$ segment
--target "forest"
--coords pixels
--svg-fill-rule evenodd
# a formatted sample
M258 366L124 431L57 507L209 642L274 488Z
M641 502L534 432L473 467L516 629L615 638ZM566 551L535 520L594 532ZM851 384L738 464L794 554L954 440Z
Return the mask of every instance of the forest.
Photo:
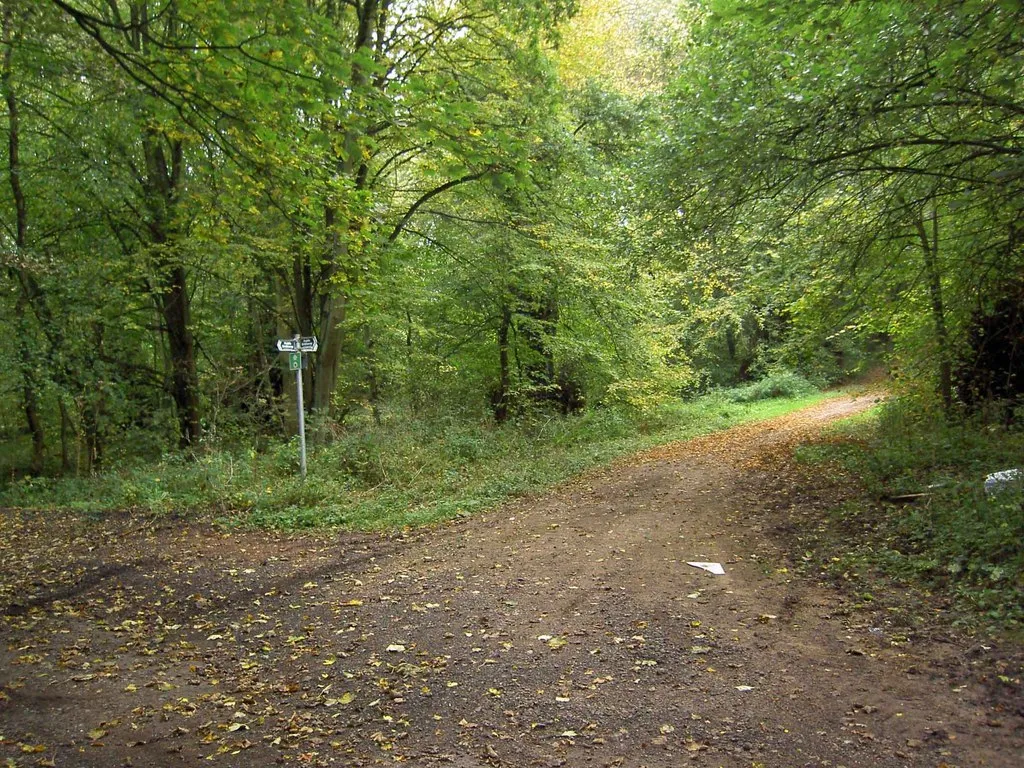
M0 83L4 99L0 212L3 266L0 320L0 482L5 503L249 511L280 524L355 523L350 507L332 513L328 498L384 487L361 524L377 526L423 476L440 479L430 503L452 513L484 505L534 480L509 478L528 456L566 470L602 459L600 450L571 453L596 435L623 440L682 418L710 421L770 395L802 395L880 370L894 399L876 430L928 448L929 466L888 454L879 476L922 482L936 473L995 471L1020 460L1019 410L1024 382L1024 7L1011 0L904 2L673 0L3 0ZM295 484L296 378L276 341L316 336L318 350L303 356L301 376L312 463L309 483ZM452 494L475 461L498 460L457 502Z
M488 766L1020 768L1024 716L1024 2L995 0L0 0L0 766Z

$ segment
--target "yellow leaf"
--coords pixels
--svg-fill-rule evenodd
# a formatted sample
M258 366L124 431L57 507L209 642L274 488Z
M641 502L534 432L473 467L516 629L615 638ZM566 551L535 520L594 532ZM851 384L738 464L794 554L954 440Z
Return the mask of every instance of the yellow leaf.
M330 707L337 705L348 705L355 699L355 695L350 692L345 692L340 698L334 699L327 699L324 703L325 706Z
M106 730L98 728L95 729L91 730L86 734L90 737L89 738L95 741L103 737L107 734Z

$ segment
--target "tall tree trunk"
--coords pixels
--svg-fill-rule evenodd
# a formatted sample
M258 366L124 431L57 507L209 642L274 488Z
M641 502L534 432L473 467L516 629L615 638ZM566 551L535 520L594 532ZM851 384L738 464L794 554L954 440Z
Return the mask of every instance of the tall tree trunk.
M85 451L84 464L85 473L90 474L101 466L103 455L103 446L99 423L99 405L95 400L87 399L81 405L81 417ZM79 469L81 474L83 462L79 462Z
M191 331L190 302L187 290L186 274L182 265L174 265L163 277L164 284L157 298L168 340L171 365L171 391L176 407L179 424L179 446L185 449L194 443L200 435L200 423L197 373L195 361L194 340Z
M169 389L174 402L179 426L179 446L185 448L195 443L200 435L198 383L187 274L177 249L179 233L176 216L186 171L183 140L164 131L154 124L148 123L142 127L141 145L145 166L140 182L149 217L146 223L153 251L156 280L153 287L155 303L167 335L170 370ZM126 41L133 50L144 56L156 35L157 24L162 25L162 37L176 43L180 32L175 1L171 0L155 18L150 16L149 3L143 0L130 4L131 24L125 31Z
M36 475L43 471L45 458L45 434L39 406L39 383L36 378L33 357L37 352L32 346L27 325L27 306L30 300L24 267L19 265L8 270L18 289L15 312L18 340L18 363L22 377L24 412L33 447L29 470ZM8 3L3 7L2 28L5 45L0 76L8 115L8 176L15 207L15 236L16 262L20 262L26 250L28 217L26 200L21 182L19 105L14 89L12 73L13 37L14 33L12 11Z
M328 207L325 211L325 223L328 239L328 260L321 280L324 292L320 299L319 350L316 355L310 408L325 415L331 412L332 397L337 384L344 340L343 326L347 313L347 297L332 285L333 279L339 272L348 256L348 227L338 222L336 208ZM342 160L343 172L348 171L348 160Z
M407 308L405 312L406 325L405 344L406 382L408 390L410 413L415 416L419 412L420 390L419 383L414 372L414 343L415 335L412 314Z
M293 307L295 325L289 328L282 325L280 329L282 338L293 335L295 328L300 335L306 337L316 335L312 273L308 259L296 254L292 262ZM306 394L304 405L305 410L310 411L315 398L317 378L316 369L316 357L313 363L302 371L304 395ZM294 402L298 396L294 385L289 377L289 396Z
M938 262L939 246L939 230L937 205L933 204L930 213L931 234L928 230L925 211L921 212L915 223L922 252L938 355L939 393L946 411L950 411L952 407L952 363L948 329L946 324L941 279L941 273Z
M323 293L320 303L319 340L320 348L315 360L311 404L312 408L325 414L330 413L332 399L338 380L344 342L344 324L348 309L348 296L337 289L333 279L345 266L350 254L350 242L359 230L358 223L350 218L351 214L340 216L338 207L329 204L324 210L324 222L327 234L325 267L321 272L320 286ZM355 3L357 23L353 47L355 52L373 51L375 34L379 45L383 43L383 29L390 4L389 0L363 0ZM334 167L342 178L351 179L357 193L367 188L368 167L363 158L363 137L359 129L351 126L340 127L344 133L341 156L333 158ZM356 94L369 85L369 76L365 68L357 62L352 65L351 90Z
M509 347L509 335L511 327L512 314L510 308L504 303L501 308L498 331L499 371L498 387L493 397L493 406L496 422L501 423L506 422L509 414L510 388L511 379L510 372Z
M365 351L367 371L368 398L373 419L376 426L382 426L382 416L380 408L381 396L381 384L375 354L375 342L370 324L366 324L363 328L363 344Z
M43 472L45 460L45 434L42 419L40 414L39 383L35 374L33 359L34 354L25 320L27 301L23 295L18 297L15 309L15 316L18 329L18 364L22 377L22 385L24 412L27 427L32 439L32 454L29 467L30 472L37 475Z
M147 173L141 184L151 219L147 222L158 274L155 299L167 336L170 361L170 391L175 404L179 426L179 444L183 449L193 444L200 435L199 400L194 338L192 332L187 273L177 252L176 208L184 178L184 147L181 139L171 138L152 128L145 128L142 144Z
M61 462L61 470L63 474L69 473L72 467L70 455L70 446L73 430L73 424L66 405L63 398L59 398L60 428Z

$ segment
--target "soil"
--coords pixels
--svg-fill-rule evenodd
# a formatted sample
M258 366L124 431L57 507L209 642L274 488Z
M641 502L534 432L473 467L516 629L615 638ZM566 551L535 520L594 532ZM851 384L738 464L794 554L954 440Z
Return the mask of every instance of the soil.
M224 530L204 521L143 520L124 514L93 521L71 513L0 512L0 759L10 766L381 765L403 762L419 766L647 766L1021 766L1024 740L1018 647L998 648L952 632L934 603L889 584L869 599L822 577L818 553L802 551L801 532L821 524L825 509L846 491L831 478L801 475L789 462L794 443L815 436L828 421L872 405L865 397L835 399L793 415L658 449L586 475L542 497L521 500L453 524L389 535L324 532L308 535ZM687 562L721 562L726 574L714 575Z

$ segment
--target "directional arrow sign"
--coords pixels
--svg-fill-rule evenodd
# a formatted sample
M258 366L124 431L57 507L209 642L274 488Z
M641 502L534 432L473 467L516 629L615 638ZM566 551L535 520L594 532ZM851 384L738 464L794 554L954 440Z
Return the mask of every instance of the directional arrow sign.
M318 341L316 337L302 337L299 341L299 350L306 353L318 351Z
M278 339L277 344L277 349L282 352L300 352L299 341L290 337L289 339Z

